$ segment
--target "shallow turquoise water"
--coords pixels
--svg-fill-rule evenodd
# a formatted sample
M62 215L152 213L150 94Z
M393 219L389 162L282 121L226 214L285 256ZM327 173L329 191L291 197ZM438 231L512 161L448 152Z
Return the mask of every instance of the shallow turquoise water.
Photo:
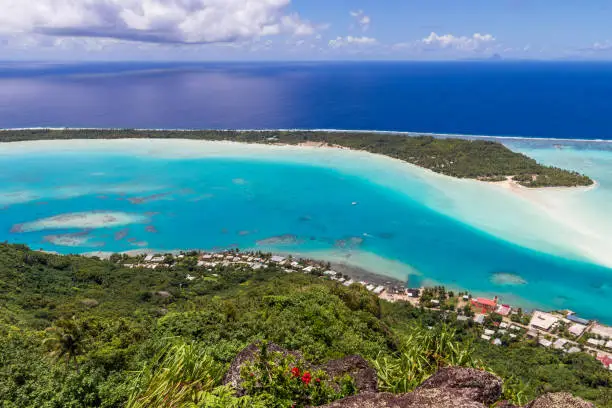
M525 248L493 236L427 206L428 190L418 183L409 192L376 183L361 175L325 166L241 157L220 157L168 159L111 152L79 151L3 155L0 161L0 240L27 243L32 247L61 252L124 251L142 248L179 249L265 248L274 251L329 254L338 257L372 254L410 266L416 274L409 276L404 268L390 270L379 267L377 272L407 280L411 286L427 282L436 282L485 294L498 294L505 300L525 306L552 309L569 308L586 316L612 323L612 270L588 262L569 259ZM37 222L55 216L83 212L94 214L121 214L123 218L114 224L62 228L66 219ZM513 285L496 279L501 273L519 277L526 283ZM376 264L366 265L377 270Z

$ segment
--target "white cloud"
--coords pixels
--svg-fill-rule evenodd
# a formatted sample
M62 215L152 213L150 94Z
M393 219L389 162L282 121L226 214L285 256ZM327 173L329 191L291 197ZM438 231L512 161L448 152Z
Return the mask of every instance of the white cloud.
M465 36L460 36L458 37L451 34L439 35L433 32L427 37L423 38L419 43L427 48L453 49L463 51L475 51L480 50L489 46L496 42L496 38L490 34L486 34L476 33L469 37Z
M609 41L605 41L603 42L595 42L589 49L589 50L596 51L607 51L612 49L612 43Z
M339 48L349 46L369 46L378 44L378 41L376 39L368 37L358 37L349 36L345 37L338 37L334 40L330 40L328 44L330 48Z
M361 28L363 32L367 31L371 23L371 18L367 15L365 14L363 10L359 10L357 11L351 11L350 14L356 21L356 22Z
M241 41L267 36L282 34L293 35L310 35L315 33L316 28L307 21L302 20L299 15L286 12L291 0L0 0L0 34L20 34L59 37L97 38L158 43L191 43L196 44Z

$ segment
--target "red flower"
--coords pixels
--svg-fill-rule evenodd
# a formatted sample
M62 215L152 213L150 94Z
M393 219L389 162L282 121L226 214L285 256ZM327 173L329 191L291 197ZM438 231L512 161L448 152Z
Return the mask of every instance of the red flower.
M294 376L292 377L296 377L296 378L300 376L300 371L298 367L295 367L291 369L291 374Z
M320 384L321 380L320 378L316 378L315 381L317 384Z
M306 385L308 385L311 381L312 378L310 373L306 371L302 377L302 382Z
M249 375L251 376L249 377L254 377L254 373L251 372Z

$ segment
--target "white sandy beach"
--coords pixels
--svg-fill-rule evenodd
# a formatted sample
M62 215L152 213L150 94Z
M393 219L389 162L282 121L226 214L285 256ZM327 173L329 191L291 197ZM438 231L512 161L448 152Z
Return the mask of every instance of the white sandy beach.
M324 147L319 144L292 146L168 139L122 139L118 140L82 140L19 142L0 145L0 156L18 154L76 153L84 151L106 152L116 154L147 156L171 159L218 157L244 158L267 161L294 162L330 168L349 174L361 176L372 182L403 192L409 197L424 204L434 210L480 230L518 245L569 258L585 260L612 267L612 246L607 238L612 236L612 224L596 221L608 216L595 196L612 188L606 184L594 188L542 189L520 188L513 183L489 183L472 180L451 178L398 160L366 152ZM577 218L578 212L587 213Z

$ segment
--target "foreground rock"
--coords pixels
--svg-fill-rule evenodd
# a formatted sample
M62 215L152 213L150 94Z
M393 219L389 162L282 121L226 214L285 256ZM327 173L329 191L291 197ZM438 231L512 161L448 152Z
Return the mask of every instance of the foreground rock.
M355 355L336 360L333 360L322 366L310 365L306 365L305 368L312 371L321 370L325 372L330 379L338 378L348 374L355 380L355 384L359 392L378 392L378 380L376 372L363 357ZM242 380L240 374L242 367L248 364L255 362L260 354L261 348L261 344L251 344L237 355L232 362L222 382L226 385L230 385L237 390L238 395L243 395L244 391L241 386ZM278 353L286 357L291 356L303 361L303 357L300 353L287 350L273 343L269 343L267 346L268 353Z
M568 393L555 393L553 394L547 394L540 397L529 404L524 408L594 408L595 405L574 397Z
M350 375L355 381L359 394L326 405L320 408L487 408L499 401L502 394L502 379L488 372L470 368L451 367L441 369L411 393L401 394L378 393L377 373L366 360L359 356L350 356L342 359L331 361L322 366L308 365L309 370L323 370L331 379L340 377L346 374ZM229 370L224 379L224 383L232 386L242 395L240 372L244 365L256 361L260 352L260 344L252 344L239 353L232 362ZM586 402L567 393L555 393L542 396L522 408L595 408L593 404ZM269 352L282 354L284 356L292 356L303 361L301 353L289 351L271 342L267 347ZM508 404L496 405L501 408L520 408Z
M343 399L322 407L324 408L422 408L487 408L487 406L480 403L442 389L422 389L411 393L398 395L386 393L365 393Z
M449 367L440 370L418 387L419 390L426 389L444 389L456 395L464 397L470 400L482 403L489 406L499 400L502 392L502 382L500 378L488 372L469 368Z

